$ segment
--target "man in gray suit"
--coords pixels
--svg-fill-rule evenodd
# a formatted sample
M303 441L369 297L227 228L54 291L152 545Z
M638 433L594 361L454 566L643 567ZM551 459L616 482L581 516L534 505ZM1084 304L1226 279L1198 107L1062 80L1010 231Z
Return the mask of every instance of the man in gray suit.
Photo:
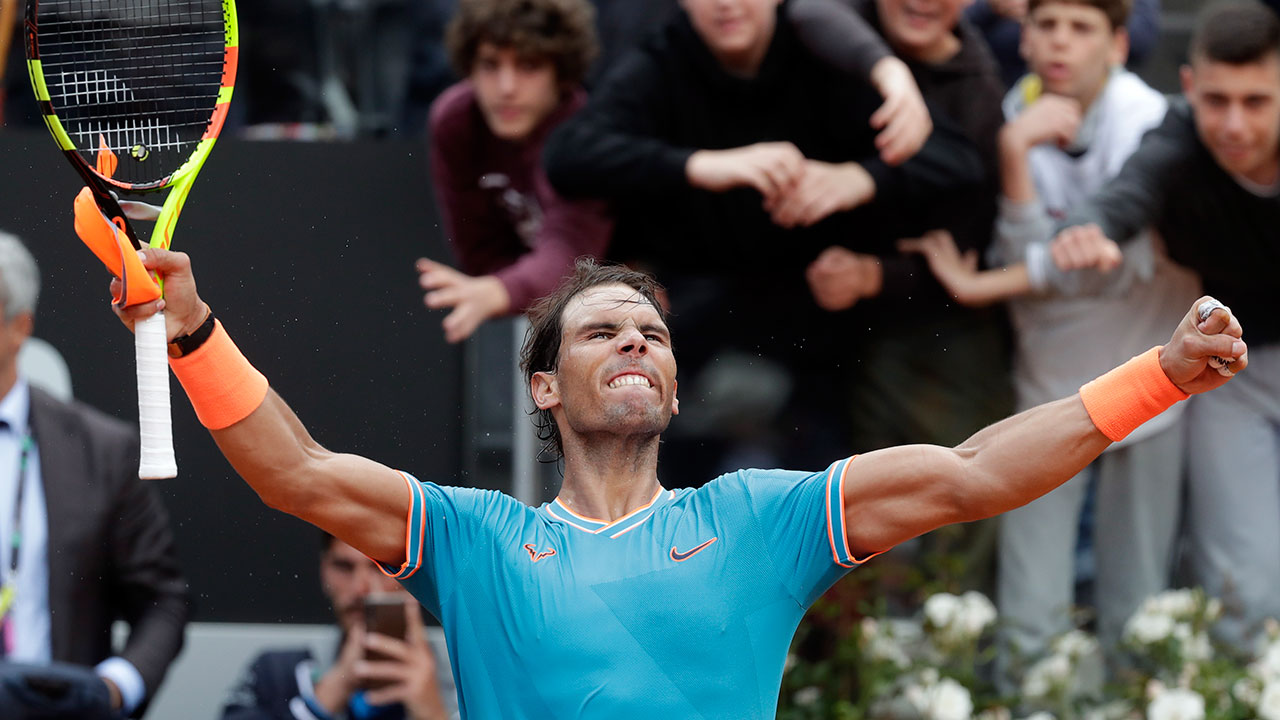
M137 477L138 437L135 429L82 404L63 402L32 386L17 371L17 354L31 332L40 277L32 256L17 238L0 232L0 716L7 718L103 718L141 715L181 647L188 610L185 582L180 574L166 513L155 490ZM127 621L131 630L123 648L113 649L110 628L116 619Z

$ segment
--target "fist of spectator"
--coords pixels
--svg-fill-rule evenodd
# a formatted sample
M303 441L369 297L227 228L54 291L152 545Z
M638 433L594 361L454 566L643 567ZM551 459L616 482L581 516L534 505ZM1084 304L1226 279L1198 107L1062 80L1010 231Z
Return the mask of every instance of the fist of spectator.
M845 163L835 164L805 159L803 175L791 189L770 201L766 199L764 206L776 224L786 228L813 225L834 213L852 209L870 201L875 195L875 182L867 171L857 163Z
M1117 244L1105 236L1100 228L1096 223L1065 228L1056 236L1050 245L1050 253L1056 265L1063 271L1069 271L1093 268L1103 272L1109 272L1120 266L1123 261L1123 256Z
M907 65L897 57L889 55L876 62L872 69L870 76L872 83L885 101L870 118L871 127L880 131L874 141L883 161L891 166L901 164L918 152L930 135L933 128L930 115L915 79Z
M997 14L1001 16L1021 23L1026 18L1028 7L1028 0L989 0L989 7Z
M958 248L951 233L946 230L933 230L918 238L902 239L898 241L899 251L922 254L934 275L951 296L962 304L969 305L973 302L971 296L971 285L978 272L978 256L975 250L971 249L963 253Z
M693 153L686 163L686 176L692 186L715 192L721 192L740 187L752 187L759 191L768 203L791 189L801 178L805 170L805 158L796 146L789 142L763 142L743 147L725 150L700 150Z
M421 257L416 264L420 285L426 292L424 302L427 307L433 309L452 308L451 312L441 321L447 342L457 343L471 336L483 321L508 313L510 306L510 299L505 287L497 278L491 275L472 277L443 264Z
M860 300L877 296L881 292L883 278L881 265L877 257L855 253L845 248L834 246L826 249L819 256L806 270L806 278L816 302L822 308L829 311L837 311L850 308Z
M1052 143L1060 147L1066 147L1073 141L1079 129L1083 115L1080 103L1075 99L1053 94L1044 94L1005 127L1001 133L1002 143L1011 143L1020 149L1025 150L1040 144Z
M1184 392L1192 394L1208 391L1225 384L1233 373L1243 370L1248 365L1247 348L1240 323L1227 309L1219 304L1201 321L1199 308L1214 299L1206 296L1197 300L1181 322L1168 343L1160 350L1160 364L1168 378ZM1230 361L1230 373L1224 375L1211 365L1210 360L1215 357Z

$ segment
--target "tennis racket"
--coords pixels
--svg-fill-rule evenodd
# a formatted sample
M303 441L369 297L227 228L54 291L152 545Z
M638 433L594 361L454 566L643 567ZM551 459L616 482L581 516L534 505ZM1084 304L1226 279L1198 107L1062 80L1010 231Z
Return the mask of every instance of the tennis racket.
M90 190L102 213L124 231L135 249L143 247L119 200L119 194L169 191L161 209L135 203L130 214L139 218L138 208L151 207L154 223L149 245L167 249L186 198L223 125L231 99L238 56L238 28L233 0L26 0L25 37L30 78L48 129ZM146 478L174 477L177 471L172 442L165 323L161 312L135 327L141 448L139 476ZM127 282L122 256L119 275Z

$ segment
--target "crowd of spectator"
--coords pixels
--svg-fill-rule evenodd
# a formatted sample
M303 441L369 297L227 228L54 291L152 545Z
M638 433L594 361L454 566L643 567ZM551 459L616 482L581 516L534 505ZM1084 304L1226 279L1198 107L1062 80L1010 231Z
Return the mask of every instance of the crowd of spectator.
M1275 369L1269 368L1273 322L1259 306L1275 296L1261 285L1280 218L1280 24L1271 10L1249 2L1216 6L1199 20L1182 75L1184 97L1166 98L1125 67L1151 50L1160 9L1155 3L1118 0L1041 0L973 5L951 0L685 0L678 11L596 79L584 104L578 71L565 75L555 51L539 51L501 23L477 28L479 50L455 63L465 79L438 99L430 128L437 198L464 270L493 282L499 300L468 313L457 272L425 259L420 265L428 307L454 307L443 328L451 341L466 337L483 318L514 311L553 285L568 256L608 240L603 256L653 271L664 284L682 364L682 418L665 440L663 479L672 486L696 485L745 462L771 466L819 466L832 456L907 443L955 444L996 419L1064 395L1123 359L1157 344L1202 289L1225 301L1248 328L1253 360L1248 384L1164 413L1053 494L968 533L969 582L995 592L1006 619L1002 657L1034 656L1071 623L1074 603L1091 602L1105 646L1117 648L1124 621L1145 597L1178 582L1199 582L1227 603L1221 636L1245 650L1278 609L1280 537L1271 537L1280 496ZM518 134L502 138L501 118L483 89L505 61L513 98L542 68L559 82L560 97ZM463 5L459 27L480 7L512 19L588 8L572 0L481 0ZM1076 597L1081 533L1096 565L1093 596ZM572 231L556 228L570 209L579 214ZM1189 578L1173 575L1178 556L1188 557ZM1225 232L1232 238L1230 252L1212 239Z

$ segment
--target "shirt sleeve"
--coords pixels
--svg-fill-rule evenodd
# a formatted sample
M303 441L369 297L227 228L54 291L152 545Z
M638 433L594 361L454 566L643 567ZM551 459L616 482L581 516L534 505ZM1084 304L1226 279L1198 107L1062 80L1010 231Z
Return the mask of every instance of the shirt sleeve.
M503 497L510 503L516 502L500 493L469 488L449 487L421 481L402 471L411 496L406 526L405 561L398 567L378 563L384 573L400 581L403 587L437 618L441 618L442 608L456 588L456 579L470 561L482 528L489 517L502 510L500 506Z
M823 472L811 473L780 471L747 470L739 473L745 484L751 507L770 552L775 569L794 599L806 607L848 571L870 558L854 558L848 548L845 526L843 486L852 457L835 462Z

